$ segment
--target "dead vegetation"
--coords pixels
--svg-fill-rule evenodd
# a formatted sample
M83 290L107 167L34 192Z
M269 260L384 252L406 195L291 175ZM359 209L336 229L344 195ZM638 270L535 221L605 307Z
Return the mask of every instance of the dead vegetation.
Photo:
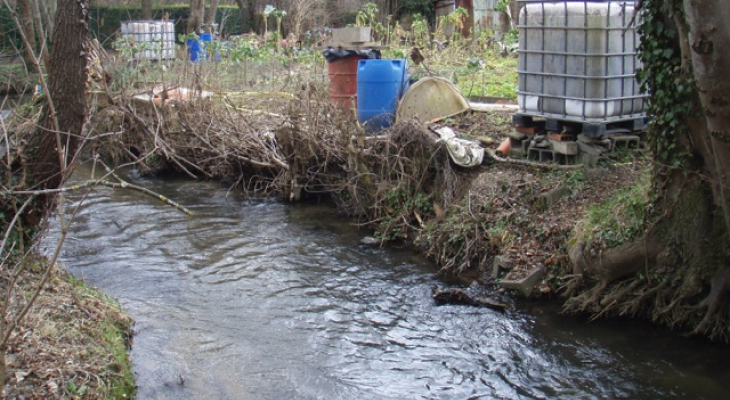
M0 395L3 398L78 398L91 399L122 398L123 393L134 393L134 380L126 360L126 353L131 345L131 320L125 316L114 302L68 275L54 270L50 285L45 287L30 311L13 333L8 342L5 358L10 376ZM8 304L10 314L17 313L16 307L22 307L25 302L22 297L28 294L21 289L34 284L44 267L37 265L13 278L7 268L0 269L0 286L2 293L14 293ZM25 262L41 263L46 261L29 257ZM15 290L10 291L10 285L14 285Z
M455 166L431 129L419 123L406 121L373 135L356 124L353 112L332 107L325 87L311 83L300 87L294 93L230 92L224 94L159 105L126 94L92 116L92 129L98 138L93 151L117 163L132 161L148 173L180 172L195 178L220 180L257 196L275 196L292 201L320 196L333 199L342 213L354 216L360 225L373 230L382 243L401 241L418 245L440 265L443 274L477 277L490 270L494 255L506 255L515 263L514 274L536 266L548 267L548 280L541 290L545 294L556 291L562 272L570 268L565 245L579 217L584 214L587 206L604 198L607 191L633 183L637 167L632 163L604 168L587 179L583 168L564 169L543 165L523 165L493 158L474 170ZM503 132L511 127L508 114L469 113L441 121L465 137L475 139L493 150L503 138ZM562 195L551 197L556 190Z

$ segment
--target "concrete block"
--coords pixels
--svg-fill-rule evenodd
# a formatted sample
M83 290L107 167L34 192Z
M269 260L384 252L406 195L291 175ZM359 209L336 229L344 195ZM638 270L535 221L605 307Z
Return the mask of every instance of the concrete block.
M581 154L588 154L595 157L601 157L606 150L602 147L596 144L589 144L582 141L579 141L574 143L576 143Z
M520 140L510 137L510 156L513 158L526 158L530 140Z
M355 43L362 43L370 41L371 33L371 27L346 27L344 28L337 28L332 30L332 42Z
M600 160L604 157L598 156L597 156L584 152L581 151L578 156L578 163L589 166L593 166L597 164L599 160Z
M578 146L576 142L561 141L557 141L552 139L549 139L552 149L558 153L565 155L578 155Z
M492 278L497 279L500 275L502 271L507 271L511 270L513 266L512 262L508 256L498 255L500 256L495 256L493 265Z
M607 138L611 143L611 150L614 150L618 148L622 148L637 149L639 146L640 140L639 136L635 135L612 135Z
M545 272L543 265L532 269L522 278L517 280L503 280L498 283L502 288L510 290L516 290L526 297L530 296L534 289L543 279Z
M600 142L600 139L590 137L584 134L578 134L576 139L580 142L591 144L596 144Z
M543 194L537 197L535 204L536 208L541 211L544 211L549 209L558 203L562 199L570 195L571 193L570 189L561 183L558 187Z
M535 136L535 138L531 140L530 145L530 147L543 148L550 148L550 144L549 142L545 140L544 135L539 135L541 136Z
M535 147L530 147L528 151L528 159L531 160L541 162L555 162L556 160L555 154L554 150Z

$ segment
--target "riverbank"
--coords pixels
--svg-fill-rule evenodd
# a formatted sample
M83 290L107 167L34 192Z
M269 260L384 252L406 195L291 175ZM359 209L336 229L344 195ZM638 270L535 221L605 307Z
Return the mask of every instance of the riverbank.
M51 398L118 399L134 397L135 385L127 352L131 346L132 322L123 312L115 301L64 272L53 269L50 281L41 292L39 297L10 338L5 357L8 374L8 379L1 392L1 397L8 399L33 398ZM19 276L15 293L31 293L39 279L41 268L33 268ZM2 269L2 292L7 294L8 270ZM17 302L12 302L8 311L11 316L17 315Z
M112 165L133 161L145 174L182 174L193 178L219 180L252 196L277 197L288 202L324 196L335 201L340 213L348 216L379 240L381 245L416 246L441 267L441 276L468 281L477 280L500 289L502 280L519 280L537 269L543 274L535 286L520 291L531 297L557 295L573 274L566 248L570 237L578 229L594 230L597 247L622 240L641 222L633 209L647 201L647 173L650 164L642 151L618 153L594 166L560 166L500 158L495 151L512 127L509 114L469 112L429 125L406 120L376 134L365 132L348 111L331 106L326 87L311 83L298 92L210 92L204 96L182 99L163 94L164 85L157 85L157 95L107 98L97 104L115 104L100 108L91 120L92 131L99 135L122 127L122 137L106 136L99 140L96 153ZM455 165L434 130L442 127L452 128L459 136L473 141L488 149L483 163L471 169ZM492 274L497 256L508 274ZM606 202L615 194L629 200L618 204Z

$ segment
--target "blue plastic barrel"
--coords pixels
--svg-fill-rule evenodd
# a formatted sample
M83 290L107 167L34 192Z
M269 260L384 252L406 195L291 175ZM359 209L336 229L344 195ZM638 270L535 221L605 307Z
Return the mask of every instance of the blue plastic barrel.
M358 121L371 131L376 131L390 126L394 121L398 100L407 88L409 80L407 69L407 61L403 59L364 59L358 61L357 82L357 113Z
M188 39L186 43L190 61L194 62L199 59L203 59L207 58L206 49L206 42L211 42L212 38L211 33L202 33L197 40L195 39Z

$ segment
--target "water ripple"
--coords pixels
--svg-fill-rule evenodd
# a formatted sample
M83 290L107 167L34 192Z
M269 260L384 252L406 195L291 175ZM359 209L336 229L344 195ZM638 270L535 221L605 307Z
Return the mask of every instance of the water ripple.
M692 344L662 346L659 340L633 340L645 330L601 327L549 316L538 308L517 310L504 314L486 309L434 305L429 295L435 268L415 254L359 245L362 234L326 207L281 204L274 201L248 200L213 183L174 182L143 179L131 171L126 178L143 184L194 209L196 216L186 217L152 199L129 193L106 190L93 191L82 203L71 226L63 257L70 270L115 297L137 321L132 355L141 398L292 399L473 399L722 398L730 386L729 353L716 350L701 352ZM58 231L52 229L40 247L51 249ZM75 207L82 199L72 196L70 206ZM702 359L692 360L693 353L703 354ZM185 386L177 384L180 376L185 377Z

